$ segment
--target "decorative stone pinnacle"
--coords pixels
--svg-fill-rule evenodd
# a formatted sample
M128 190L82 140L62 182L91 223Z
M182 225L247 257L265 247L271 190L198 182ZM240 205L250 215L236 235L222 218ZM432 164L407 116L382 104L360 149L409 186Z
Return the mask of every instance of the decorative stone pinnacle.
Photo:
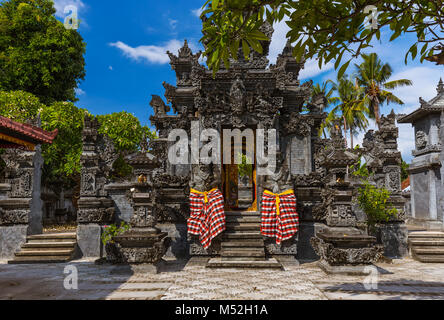
M442 78L440 78L440 80L438 84L437 89L438 94L442 93L443 91L444 93L444 84Z

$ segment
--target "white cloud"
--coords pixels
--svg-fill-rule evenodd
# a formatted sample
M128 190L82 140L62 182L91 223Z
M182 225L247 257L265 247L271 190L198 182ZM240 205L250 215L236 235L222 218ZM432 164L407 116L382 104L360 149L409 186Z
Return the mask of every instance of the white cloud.
M431 67L420 66L416 67L406 68L393 74L390 80L405 79L413 80L413 85L411 86L397 88L394 92L405 103L406 107L413 104L419 107L419 97L421 97L428 101L429 100L436 96L436 88L440 78L443 76L442 69L443 68L437 69Z
M201 14L202 14L203 10L202 8L198 8L198 9L191 10L191 13L195 16L200 18Z
M269 59L271 64L275 64L276 62L277 56L281 53L287 42L286 34L290 29L286 23L284 22L286 21L281 21L273 26L274 30L274 32L271 40L268 59Z
M334 68L334 64L331 62L327 63L326 65L322 65L322 67L320 70L318 61L312 59L305 62L305 65L303 70L301 70L299 77L301 79L312 78L318 75L330 70Z
M111 71L113 71L113 67L111 66L110 66L107 68Z
M290 28L285 22L286 21L281 21L273 26L274 32L271 40L269 54L268 58L271 64L275 64L276 62L277 56L281 53L287 42L287 34ZM335 66L330 61L327 65L323 65L321 69L318 66L318 61L314 59L306 61L304 68L300 73L299 78L302 79L312 78L327 71L331 70Z
M67 16L67 13L63 13L66 6L71 5L75 6L77 8L78 12L85 8L85 5L82 0L54 0L54 6L56 10L56 14L55 15L60 18L63 18Z
M85 95L86 93L85 91L79 88L76 88L75 91L76 95L81 96L81 95Z
M169 23L171 29L175 30L177 26L178 22L178 20L170 19L168 19Z
M132 47L120 41L114 43L110 43L111 46L119 48L124 54L126 56L136 61L140 61L144 60L151 63L160 64L164 64L169 62L170 60L166 52L169 51L174 54L177 54L177 51L183 46L183 42L176 39L173 39L162 45L158 46L152 45L143 45L136 47ZM197 48L193 43L189 43L190 48L194 51L198 51L195 49Z

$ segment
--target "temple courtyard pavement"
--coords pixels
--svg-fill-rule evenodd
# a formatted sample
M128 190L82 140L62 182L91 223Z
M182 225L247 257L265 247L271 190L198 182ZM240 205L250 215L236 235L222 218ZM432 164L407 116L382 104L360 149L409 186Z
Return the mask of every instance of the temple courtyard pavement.
M424 264L408 258L385 263L377 264L378 274L371 276L327 275L313 263L286 263L282 271L271 270L235 269L208 269L202 266L202 261L191 260L186 261L167 260L162 263L158 274L142 267L136 268L104 264L99 265L90 260L78 260L65 264L8 265L5 261L0 261L0 300L27 300L32 299L51 300L55 299L68 300L90 300L94 299L119 300L257 300L298 300L379 299L444 299L444 271L443 264ZM65 284L72 285L73 270L77 270L78 288L65 289Z

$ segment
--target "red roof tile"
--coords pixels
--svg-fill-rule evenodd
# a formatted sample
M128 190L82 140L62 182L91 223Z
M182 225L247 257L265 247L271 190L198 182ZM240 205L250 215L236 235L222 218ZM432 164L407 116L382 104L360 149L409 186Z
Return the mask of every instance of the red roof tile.
M402 181L401 188L403 190L410 186L410 175L406 180Z
M51 132L47 131L35 126L27 124L16 122L6 117L0 116L0 129L5 128L11 131L15 132L28 138L31 140L36 141L40 143L52 144L53 140L54 140L58 133L57 129Z

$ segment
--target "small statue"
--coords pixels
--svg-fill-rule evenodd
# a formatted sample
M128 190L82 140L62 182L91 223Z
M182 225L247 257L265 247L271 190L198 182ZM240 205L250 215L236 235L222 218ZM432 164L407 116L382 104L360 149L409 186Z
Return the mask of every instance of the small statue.
M144 174L140 174L142 175L139 175L137 179L138 183L147 183L147 176Z
M276 152L276 166L277 172L269 174L270 175L265 176L264 187L277 194L288 190L293 189L293 183L291 175L288 164L286 159L280 152Z
M167 115L165 114L170 111L170 107L164 103L164 101L157 95L152 95L152 99L150 103L150 104L153 108L155 116L163 115Z
M233 83L231 88L230 91L230 95L233 113L242 113L243 111L245 100L246 93L246 89L239 75L238 75Z
M198 191L203 192L209 191L215 188L219 188L221 182L220 178L220 174L217 174L218 168L213 164L204 164L200 163L199 165L193 165L192 172L192 178L190 182L190 187Z

